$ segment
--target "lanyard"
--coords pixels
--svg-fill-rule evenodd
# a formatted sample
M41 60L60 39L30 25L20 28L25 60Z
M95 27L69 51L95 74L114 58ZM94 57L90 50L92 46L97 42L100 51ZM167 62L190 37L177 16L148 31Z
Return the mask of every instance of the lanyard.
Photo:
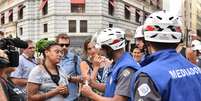
M50 76L52 81L58 86L59 86L59 82L60 78L59 74L58 67L56 67L57 75L55 75L51 74L51 73L47 68L45 64L43 64L44 67L47 72Z
M31 59L27 58L26 56L22 55L25 59L36 65L39 65Z

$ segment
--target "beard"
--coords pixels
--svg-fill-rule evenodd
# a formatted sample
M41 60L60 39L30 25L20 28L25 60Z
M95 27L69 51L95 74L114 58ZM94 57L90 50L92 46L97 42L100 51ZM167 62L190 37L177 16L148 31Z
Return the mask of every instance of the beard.
M114 59L113 58L113 52L106 52L106 57L110 60Z
M63 53L66 55L68 51L67 49L62 49Z

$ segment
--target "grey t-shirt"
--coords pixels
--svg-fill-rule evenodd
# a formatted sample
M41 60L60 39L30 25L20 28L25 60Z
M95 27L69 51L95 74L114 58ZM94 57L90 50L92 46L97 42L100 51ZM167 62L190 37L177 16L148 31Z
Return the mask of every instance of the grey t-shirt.
M125 96L126 97L130 97L130 80L132 76L131 74L135 71L134 70L130 68L126 68L126 69L119 73L117 80L117 84L115 92L115 95Z
M36 66L31 72L28 79L28 82L39 84L40 84L39 93L45 93L49 91L54 89L57 85L53 82L50 76L46 71L45 69L39 66ZM65 75L59 68L59 73L60 79L59 84L66 85L68 85L67 75ZM48 101L64 101L64 97L62 95L58 95L56 96L49 98L51 99L45 100Z

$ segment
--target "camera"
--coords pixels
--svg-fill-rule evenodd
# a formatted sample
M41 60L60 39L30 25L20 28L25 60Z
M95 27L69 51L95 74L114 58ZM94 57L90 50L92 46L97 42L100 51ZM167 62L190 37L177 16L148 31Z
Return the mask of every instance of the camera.
M20 38L3 38L1 39L0 40L0 49L4 50L8 57L9 61L8 67L17 67L19 64L19 53L16 48L27 48L28 46L28 44L24 41L20 40ZM2 64L0 64L0 65L4 65Z

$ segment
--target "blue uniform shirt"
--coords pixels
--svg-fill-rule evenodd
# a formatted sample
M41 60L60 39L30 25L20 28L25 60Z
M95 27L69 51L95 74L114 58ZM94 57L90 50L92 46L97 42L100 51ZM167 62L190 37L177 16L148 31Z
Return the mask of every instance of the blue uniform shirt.
M117 78L120 72L126 69L126 68L130 68L136 71L140 68L138 64L137 66L136 60L135 62L134 60L130 53L126 52L115 62L115 63L112 67L108 74L108 78L106 82L106 88L104 96L108 97L112 97L114 96L117 83Z
M168 50L164 50L158 51L153 54L145 59L142 63L142 68L138 71L134 77L133 81L136 81L139 74L142 73L148 75L153 82L162 99L162 101L201 101L201 69L195 65L194 65L187 60L180 54L175 51L177 50L170 49L166 49ZM134 95L134 82L131 82L131 95ZM132 97L132 101L134 101L134 97ZM146 92L142 92L140 93L144 93Z

